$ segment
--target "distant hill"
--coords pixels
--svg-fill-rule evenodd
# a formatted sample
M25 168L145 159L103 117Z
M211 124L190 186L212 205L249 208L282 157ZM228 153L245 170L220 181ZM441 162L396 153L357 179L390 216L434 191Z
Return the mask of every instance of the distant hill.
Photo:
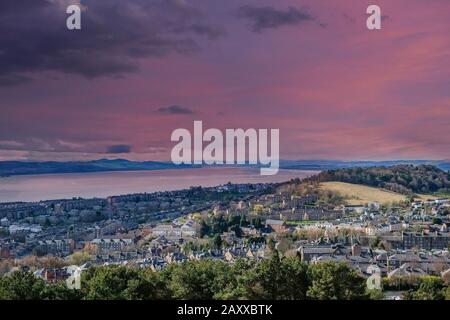
M185 165L178 166L168 162L156 162L152 161L140 162L130 161L122 159L111 160L105 159L99 159L101 160L85 161L63 162L33 162L11 161L0 161L0 176L24 175L39 174L73 173L99 172L114 171L125 171L148 170L156 170L180 168L193 167Z
M280 168L286 169L321 170L327 170L358 167L388 167L396 165L410 164L411 165L432 165L446 171L450 170L450 160L402 160L380 161L351 161L329 160L280 160Z
M48 161L44 162L32 161L0 161L0 176L27 175L38 174L77 173L92 172L125 171L150 170L157 170L183 168L198 168L202 165L175 165L170 162L147 161L141 162L122 159L108 160L110 159L100 159L91 161L74 161L64 162ZM409 164L416 165L432 165L444 170L450 170L450 161L441 161L419 160L405 161L401 160L395 161L349 161L327 160L280 160L280 169L303 170L330 170L360 167L388 167L388 166ZM258 167L254 165L235 165L238 167Z
M450 193L450 174L432 165L396 165L388 167L380 167L382 166L362 168L364 167L344 168L340 169L323 171L310 179L321 182L333 181L337 181L364 185L382 188L395 192L403 194L426 193Z

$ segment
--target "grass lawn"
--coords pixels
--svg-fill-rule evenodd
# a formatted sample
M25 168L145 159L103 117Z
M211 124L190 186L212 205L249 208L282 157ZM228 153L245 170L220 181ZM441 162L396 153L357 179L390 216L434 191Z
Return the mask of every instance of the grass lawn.
M347 205L362 205L371 202L376 202L384 204L405 201L407 196L387 190L363 185L340 182L325 182L320 184L320 188L323 190L329 190L339 193L346 198ZM424 201L437 198L435 195L420 194L414 199Z
M353 184L341 182L325 182L320 184L320 188L323 190L328 190L339 193L346 198L346 202L350 205L361 205L372 202L376 202L384 204L405 201L407 196L401 194L378 188L361 185L357 184ZM431 198L433 196L422 195L419 197Z
M289 225L311 225L316 223L319 221L302 221L295 220L291 221L286 221L286 224Z

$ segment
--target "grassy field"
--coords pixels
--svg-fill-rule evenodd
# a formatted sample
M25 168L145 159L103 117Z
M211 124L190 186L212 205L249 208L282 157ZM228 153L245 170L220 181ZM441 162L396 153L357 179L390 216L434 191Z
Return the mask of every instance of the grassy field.
M365 204L371 202L386 203L390 203L403 201L407 198L404 195L381 189L362 185L346 183L342 182L325 182L320 185L321 190L328 190L339 193L346 198L346 202L351 205L356 205ZM433 198L433 196L423 195L419 195L419 200L425 200Z

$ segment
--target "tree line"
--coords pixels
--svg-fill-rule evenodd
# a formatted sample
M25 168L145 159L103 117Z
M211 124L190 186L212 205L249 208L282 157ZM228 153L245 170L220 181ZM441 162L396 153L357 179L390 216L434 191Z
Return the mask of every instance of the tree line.
M383 188L395 192L407 195L412 195L415 193L439 193L446 194L450 193L450 174L432 165L397 165L389 167L357 167L323 171L317 175L307 180L320 182L337 181L365 185Z
M144 300L167 299L221 300L234 299L305 300L342 300L383 299L381 290L367 291L366 280L344 263L327 262L311 265L303 264L298 257L280 257L276 250L271 258L255 263L251 261L239 260L232 265L219 260L188 261L181 264L173 264L160 271L153 271L149 268L136 268L121 266L92 267L82 274L81 289L68 289L64 282L49 284L29 272L17 271L0 278L0 299L15 300ZM419 286L406 292L405 299L450 299L450 290L441 282L433 279L429 281L422 281Z
M38 300L46 299L53 300L102 300L123 299L127 300L166 299L199 299L203 300L222 299L364 299L370 298L365 289L365 280L346 265L328 262L309 266L301 262L298 257L280 257L276 251L271 258L259 262L239 260L232 264L217 260L188 261L181 264L172 264L160 271L153 271L149 268L136 268L121 266L104 266L90 268L82 274L81 290L67 288L64 282L49 284L29 272L17 271L0 278L0 299L21 300L33 299Z
M214 216L207 218L203 218L200 224L200 237L209 236L219 235L225 232L231 231L235 232L237 237L242 237L242 232L241 227L247 227L252 224L256 228L261 228L263 225L261 219L257 217L255 218L250 218L245 215L229 215L227 219L223 214L218 216Z

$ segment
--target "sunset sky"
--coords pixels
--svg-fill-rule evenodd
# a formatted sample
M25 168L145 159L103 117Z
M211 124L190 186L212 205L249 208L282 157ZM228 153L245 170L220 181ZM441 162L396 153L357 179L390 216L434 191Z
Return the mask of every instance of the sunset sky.
M295 1L199 0L82 0L82 31L69 31L66 27L66 7L77 0L1 0L0 5L0 160L73 160L107 158L124 158L138 160L170 160L170 133L177 128L192 128L194 120L202 120L205 128L280 128L280 159L332 159L355 160L414 159L450 159L450 0L299 0ZM383 15L382 30L369 31L366 27L366 7L371 4L380 5Z

